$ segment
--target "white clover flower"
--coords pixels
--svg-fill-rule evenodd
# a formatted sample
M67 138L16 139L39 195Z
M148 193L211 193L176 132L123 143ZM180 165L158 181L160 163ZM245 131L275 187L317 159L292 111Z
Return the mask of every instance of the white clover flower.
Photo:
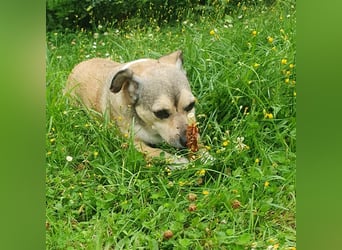
M241 151L245 149L249 149L249 146L243 143L244 139L244 137L237 137L236 141L234 142L238 144L235 146L236 149L241 150Z
M66 160L69 162L71 162L73 159L73 157L71 156L66 156Z

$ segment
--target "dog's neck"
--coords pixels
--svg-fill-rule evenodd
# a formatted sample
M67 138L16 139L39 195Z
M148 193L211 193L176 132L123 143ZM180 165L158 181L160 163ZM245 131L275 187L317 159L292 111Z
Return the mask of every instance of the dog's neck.
M152 127L146 126L146 123L141 119L133 107L132 112L135 112L134 118L134 123L133 121L134 126L133 131L134 129L135 138L140 140L144 142L146 144L151 146L153 145L154 147L159 144L163 141L162 137L151 128Z

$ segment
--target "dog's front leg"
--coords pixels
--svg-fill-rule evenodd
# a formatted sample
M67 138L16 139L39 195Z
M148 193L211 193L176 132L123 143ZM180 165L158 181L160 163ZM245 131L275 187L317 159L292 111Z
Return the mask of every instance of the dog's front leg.
M137 139L134 141L136 149L144 154L147 159L151 159L160 157L164 157L166 161L172 165L183 165L188 163L189 161L188 159L184 157L180 157L175 155L170 154L158 148L154 148L149 146L143 142Z

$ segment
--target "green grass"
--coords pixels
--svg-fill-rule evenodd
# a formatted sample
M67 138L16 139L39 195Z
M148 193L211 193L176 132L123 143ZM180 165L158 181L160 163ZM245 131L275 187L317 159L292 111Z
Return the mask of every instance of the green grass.
M294 249L296 242L295 208L296 202L295 186L296 166L296 110L295 9L293 1L281 1L277 5L265 7L240 6L231 15L217 20L214 16L200 17L195 21L189 20L159 27L155 24L134 27L131 23L119 28L99 28L96 32L80 31L73 34L47 33L46 140L46 239L47 249L267 249ZM186 169L169 172L162 160L146 162L141 154L135 150L129 139L122 138L114 124L83 108L73 107L61 93L67 77L74 65L87 58L98 57L110 57L114 60L124 62L144 57L155 58L181 48L184 53L184 65L194 93L198 100L196 111L203 142L215 160L205 164L195 160ZM173 237L167 240L163 238L163 233L169 229L173 231ZM195 201L189 201L189 192L198 196ZM190 203L195 203L197 210L189 212ZM73 160L67 161L67 156L71 156Z

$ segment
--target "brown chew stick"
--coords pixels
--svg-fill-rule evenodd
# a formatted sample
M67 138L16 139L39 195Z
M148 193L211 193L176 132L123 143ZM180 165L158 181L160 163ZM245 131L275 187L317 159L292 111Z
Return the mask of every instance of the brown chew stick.
M186 134L187 142L187 148L189 148L191 152L196 152L199 150L198 145L198 128L196 123L194 113L193 115L192 113L188 115L189 124L187 128Z

